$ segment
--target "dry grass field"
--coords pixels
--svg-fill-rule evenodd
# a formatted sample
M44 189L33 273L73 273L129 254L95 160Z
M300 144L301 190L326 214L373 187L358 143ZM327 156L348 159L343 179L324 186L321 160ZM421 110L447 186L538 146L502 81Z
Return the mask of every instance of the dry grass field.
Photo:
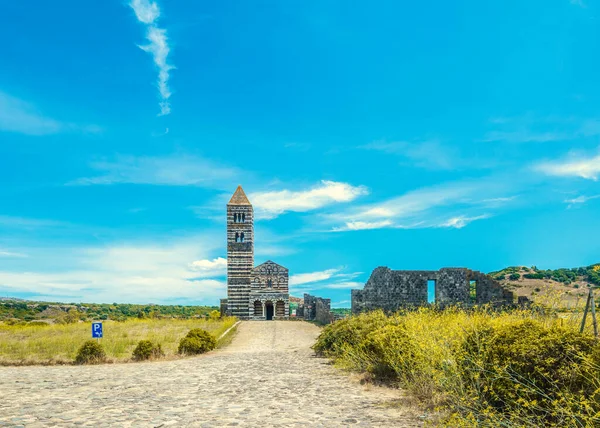
M0 323L0 365L59 364L72 363L79 347L87 340L91 339L91 322L80 322L73 324L30 325L9 325ZM150 340L161 345L167 359L177 356L177 348L180 340L191 328L201 328L207 330L217 338L236 322L236 318L230 317L218 320L132 319L123 322L103 321L104 338L100 342L104 348L109 360L115 362L126 362L130 360L134 349L140 340Z

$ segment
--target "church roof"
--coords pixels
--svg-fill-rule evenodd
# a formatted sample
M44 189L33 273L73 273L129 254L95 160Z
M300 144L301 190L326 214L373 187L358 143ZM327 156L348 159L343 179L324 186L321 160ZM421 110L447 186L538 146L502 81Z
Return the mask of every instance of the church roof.
M283 266L276 263L270 260L267 261L254 267L253 270L257 270L261 267L266 266L276 266L282 269L283 270L288 271L288 269Z
M228 204L229 205L251 205L251 204L243 190L241 186L242 185L238 186L235 192L231 198Z

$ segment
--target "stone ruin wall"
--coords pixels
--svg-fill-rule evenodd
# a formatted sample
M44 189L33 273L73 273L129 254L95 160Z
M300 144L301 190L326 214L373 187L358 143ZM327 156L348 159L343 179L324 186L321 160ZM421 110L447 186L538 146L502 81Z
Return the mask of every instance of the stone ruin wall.
M315 320L323 324L328 324L333 322L333 315L331 312L330 303L330 299L317 298L316 303Z
M304 304L299 304L296 313L296 317L309 321L315 320L323 324L328 324L333 322L333 315L331 312L330 303L330 299L326 299L310 295L306 293L304 295Z
M395 311L403 307L412 306L419 306L428 304L428 280L435 280L435 300L437 304L444 305L461 303L465 305L482 304L489 303L495 305L513 304L514 300L513 293L503 288L500 283L483 273L463 268L443 268L438 271L397 271L384 267L378 267L372 273L363 290L351 290L352 313L356 314L365 311L380 309L387 311ZM470 296L470 281L476 281L476 296L473 301Z

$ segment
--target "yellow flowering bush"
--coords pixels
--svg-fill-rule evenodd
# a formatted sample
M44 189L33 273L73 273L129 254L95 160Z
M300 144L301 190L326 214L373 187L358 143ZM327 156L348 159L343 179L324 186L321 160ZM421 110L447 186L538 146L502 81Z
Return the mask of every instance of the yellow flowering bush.
M600 344L589 334L578 333L576 322L534 312L520 311L500 312L481 308L473 310L422 308L412 311L403 311L389 316L377 311L338 321L324 329L313 348L317 353L334 359L338 366L365 373L371 378L408 389L430 407L445 410L447 426L600 426Z

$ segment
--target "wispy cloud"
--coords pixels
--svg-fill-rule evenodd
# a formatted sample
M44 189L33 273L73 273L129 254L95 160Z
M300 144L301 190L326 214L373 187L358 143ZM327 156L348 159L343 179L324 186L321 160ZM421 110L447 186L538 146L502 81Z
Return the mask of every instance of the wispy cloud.
M132 0L130 6L134 11L138 21L146 25L146 37L149 42L147 45L138 45L143 50L151 54L159 72L157 84L161 101L159 102L160 110L159 116L168 115L171 111L170 102L171 92L168 85L169 77L169 73L174 67L167 62L167 58L170 51L166 30L156 26L156 22L160 16L160 10L156 2L148 0Z
M453 217L439 225L442 227L461 229L470 223L477 220L486 219L490 217L490 215L484 214L485 215L473 216L475 217L461 216Z
M9 258L7 257L16 258L22 258L29 257L25 254L17 252L7 251L0 249L0 257L4 257Z
M579 138L593 137L600 135L600 119L592 119L551 117L541 118L530 115L526 115L522 117L510 118L494 118L489 121L501 128L490 131L479 141L486 142L531 143L537 143L561 141L567 141Z
M567 208L569 209L575 206L579 206L584 204L591 200L595 199L600 198L600 195L588 196L582 195L575 198L565 200L564 202L568 204Z
M358 147L362 149L376 151L396 156L404 160L401 164L424 169L433 170L455 170L467 168L472 169L485 169L493 167L498 163L497 160L483 159L475 157L471 154L467 155L461 153L457 147L449 144L443 144L439 139L432 139L428 140L415 142L401 141L390 142L383 140L377 141Z
M35 229L33 228L49 227L56 226L65 225L65 223L59 221L44 219L40 219L14 216L0 215L0 226L6 226L12 228Z
M362 230L377 229L389 227L393 226L393 222L390 220L384 220L380 221L376 221L372 222L366 221L352 221L346 222L344 226L339 227L335 227L331 230L336 231L351 231Z
M254 207L257 218L262 219L271 219L290 211L297 212L305 212L317 209L332 204L350 202L363 195L368 193L367 187L361 186L354 186L347 183L322 180L320 184L305 190L294 191L285 189L283 190L259 192L249 194L249 198Z
M347 281L345 282L340 282L328 284L323 287L323 288L334 289L358 289L363 287L364 283L363 282L351 281Z
M506 183L496 177L475 181L467 181L455 182L411 191L397 197L373 204L353 207L348 210L322 217L326 223L334 223L331 230L336 232L388 228L396 228L463 227L471 221L487 218L491 215L480 210L500 205L499 201L494 204L488 201L501 199L508 203L509 198L499 196L505 192ZM453 212L459 211L471 213L449 216L448 211Z
M328 270L306 273L291 275L289 281L290 286L295 286L305 284L318 282L330 279L331 278L340 271L339 267L334 269L328 269Z
M72 185L109 185L122 183L179 186L192 186L226 188L233 187L235 183L235 178L240 174L237 169L221 165L206 159L194 156L173 155L164 157L149 157L119 156L114 160L104 160L93 162L90 166L103 174L97 176L80 178L67 184Z
M541 162L533 165L533 169L549 176L566 177L579 177L596 181L600 172L600 154L587 155L573 152L565 158L557 160Z
M292 295L294 292L309 291L315 289L345 289L358 288L362 287L363 283L351 280L362 274L361 272L344 273L344 267L339 267L315 272L296 274L290 276L290 284Z
M443 145L437 140L426 140L428 141L417 142L395 141L397 142L376 141L360 147L363 149L372 150L395 155L408 159L412 165L420 168L431 169L451 170L462 166L463 162L455 148Z
M62 122L48 117L38 111L33 105L0 91L0 131L21 133L26 135L39 136L55 134L64 132L95 133L101 132L101 128L95 125L80 125Z

